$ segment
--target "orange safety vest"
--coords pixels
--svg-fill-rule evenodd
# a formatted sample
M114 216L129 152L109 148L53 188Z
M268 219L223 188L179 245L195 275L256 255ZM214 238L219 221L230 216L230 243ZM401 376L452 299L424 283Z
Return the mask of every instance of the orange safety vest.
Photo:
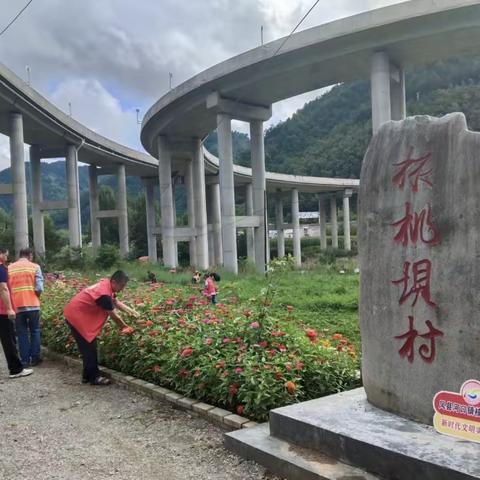
M8 266L9 281L13 303L16 309L23 307L40 307L40 300L35 291L35 275L40 266L24 258L22 258Z
M97 283L84 289L72 298L70 302L64 307L64 315L69 324L74 327L77 331L87 342L91 342L99 335L102 328L109 315L109 312L97 305L95 301L105 294L115 299L115 295L112 289L110 279L104 279Z

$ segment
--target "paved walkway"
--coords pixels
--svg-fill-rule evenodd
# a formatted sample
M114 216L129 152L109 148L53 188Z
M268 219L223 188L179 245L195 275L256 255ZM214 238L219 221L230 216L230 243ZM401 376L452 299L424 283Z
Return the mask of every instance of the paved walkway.
M222 446L222 430L197 417L116 386L96 387L80 384L78 373L62 365L46 361L29 377L12 380L8 379L3 353L0 347L0 480L20 480L31 478L38 480L84 480L88 479L149 480L246 480L275 479L259 466L229 453Z

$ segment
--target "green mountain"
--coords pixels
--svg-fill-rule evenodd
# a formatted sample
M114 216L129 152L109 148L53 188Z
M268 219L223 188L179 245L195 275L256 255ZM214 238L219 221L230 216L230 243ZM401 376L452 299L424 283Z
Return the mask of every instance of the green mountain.
M265 137L266 165L268 170L280 172L319 176L359 178L362 160L371 136L370 86L368 81L358 81L348 84L338 85L322 96L308 103L290 118L267 130ZM409 115L424 114L439 116L455 111L465 112L470 129L480 131L480 57L465 56L434 63L422 68L410 69L406 72L407 110ZM42 184L45 199L57 200L66 198L65 165L63 161L42 164ZM233 152L236 163L246 166L250 165L250 144L247 134L233 132ZM79 171L83 224L87 226L89 217L88 196L88 171L86 166L80 166ZM127 191L132 198L143 194L143 188L139 179L134 177L127 177ZM205 139L205 146L214 154L218 153L216 131ZM179 212L184 211L186 206L184 187L180 186L177 190L176 199ZM52 215L57 226L63 229L67 225L65 212L56 212ZM0 196L0 207L11 212L11 196ZM101 177L101 185L115 188L116 179L112 176ZM0 183L10 183L10 169L0 171ZM303 198L302 209L314 208L314 198ZM27 190L30 190L29 167L27 162Z
M371 136L371 119L370 86L369 81L359 81L336 86L323 96L312 101L299 110L289 119L269 129L265 135L266 164L268 170L281 172L320 176L359 178L362 160ZM480 130L480 57L466 56L433 63L425 67L406 70L407 115L425 114L439 116L456 111L465 112L470 130Z

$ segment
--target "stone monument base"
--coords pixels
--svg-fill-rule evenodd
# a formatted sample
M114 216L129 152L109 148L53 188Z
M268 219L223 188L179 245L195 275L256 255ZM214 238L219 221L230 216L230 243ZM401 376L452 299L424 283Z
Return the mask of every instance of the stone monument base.
M455 480L480 479L480 444L463 441L438 434L432 427L405 419L372 406L367 401L364 388L354 390L273 410L270 414L269 424L225 434L225 444L230 450L264 465L273 472L290 480L355 480L381 478L396 480Z

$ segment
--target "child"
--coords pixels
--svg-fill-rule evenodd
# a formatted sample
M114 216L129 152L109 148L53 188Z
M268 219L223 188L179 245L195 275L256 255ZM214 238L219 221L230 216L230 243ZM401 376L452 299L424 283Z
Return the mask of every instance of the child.
M216 298L217 290L214 282L213 275L209 273L204 274L205 284L205 288L203 293L209 298L212 304L216 304Z

